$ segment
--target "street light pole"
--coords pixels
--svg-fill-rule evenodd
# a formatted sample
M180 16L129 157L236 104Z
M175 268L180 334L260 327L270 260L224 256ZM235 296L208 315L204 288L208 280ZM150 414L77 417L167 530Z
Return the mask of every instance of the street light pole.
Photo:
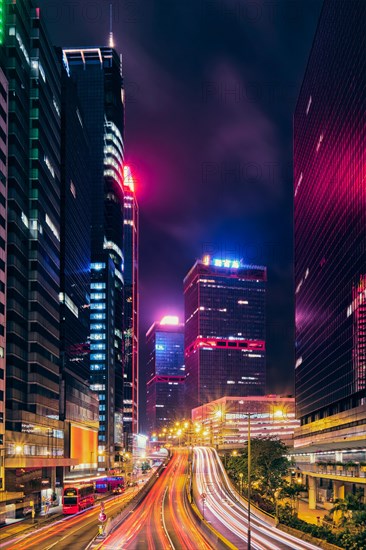
M250 427L251 429L250 421L251 417L249 412L248 415L248 532L247 538L248 540L248 550L251 550L251 511L250 507L251 501L251 434Z

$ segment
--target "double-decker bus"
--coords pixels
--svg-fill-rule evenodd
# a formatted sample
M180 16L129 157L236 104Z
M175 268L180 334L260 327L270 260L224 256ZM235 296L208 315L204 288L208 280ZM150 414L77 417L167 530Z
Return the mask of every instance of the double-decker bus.
M95 493L94 484L82 484L80 485L76 485L64 487L63 492L63 497L62 501L64 514L73 514L85 509L94 505L95 501Z
M112 491L115 492L118 490L124 491L125 487L124 477L120 476L114 476L110 477L105 477L97 479L95 483L96 491L98 493L104 493Z

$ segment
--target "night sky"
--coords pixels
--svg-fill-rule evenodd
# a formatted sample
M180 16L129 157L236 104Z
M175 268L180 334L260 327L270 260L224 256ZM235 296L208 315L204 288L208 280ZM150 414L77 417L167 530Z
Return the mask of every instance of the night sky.
M246 1L240 0L113 0L115 48L123 54L123 69L126 94L126 160L135 172L140 213L140 323L142 344L148 326L167 312L183 316L182 280L196 259L205 252L240 257L247 263L268 265L268 388L269 392L292 393L293 389L292 143L292 117L321 7L321 0ZM39 0L41 15L46 21L50 36L56 46L107 46L109 27L109 0Z

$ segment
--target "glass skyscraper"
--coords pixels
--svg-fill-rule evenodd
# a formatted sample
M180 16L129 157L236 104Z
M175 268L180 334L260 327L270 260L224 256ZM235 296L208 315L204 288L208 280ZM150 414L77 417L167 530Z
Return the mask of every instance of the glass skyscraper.
M88 134L91 152L90 168L92 176L90 185L91 205L91 261L90 322L90 349L91 389L99 395L98 463L101 470L114 467L116 453L123 450L123 361L124 261L123 251L124 207L123 166L124 154L124 105L120 59L114 48L103 48L63 49L63 57L66 70L75 83L83 113L83 120Z
M296 446L319 446L323 440L330 448L341 449L348 445L351 438L358 439L365 434L366 420L366 203L364 199L366 155L366 36L365 32L366 4L361 0L346 2L338 0L325 0L296 108L294 120L294 164L296 323L296 361L295 370L297 414L302 426L297 435Z
M65 421L65 449L67 456L79 459L76 468L79 475L82 470L89 473L97 468L97 440L99 420L99 402L97 394L90 390L90 345L89 341L91 236L91 203L89 186L91 181L89 140L75 84L63 66L62 73L61 131L61 237L60 324L61 378L60 401L60 418ZM83 439L82 453L74 440ZM62 63L62 51L58 49L60 65ZM70 476L69 472L65 470L65 477Z
M184 279L185 317L185 328L186 402L189 409L225 396L263 395L265 391L266 373L265 307L266 280L267 278L266 267L245 265L238 261L205 256L202 260L198 260Z
M184 326L176 317L166 316L159 323L155 322L147 332L146 339L148 356L147 363L147 403L146 408L148 429L152 431L160 429L170 422L176 419L181 419L184 414L184 381L185 377L184 354Z
M5 361L6 339L6 242L7 238L6 227L7 212L6 208L7 194L7 170L8 160L7 156L8 142L8 82L2 69L0 67L0 496L5 487L5 459L4 455L5 449ZM2 516L1 503L0 505L0 519Z

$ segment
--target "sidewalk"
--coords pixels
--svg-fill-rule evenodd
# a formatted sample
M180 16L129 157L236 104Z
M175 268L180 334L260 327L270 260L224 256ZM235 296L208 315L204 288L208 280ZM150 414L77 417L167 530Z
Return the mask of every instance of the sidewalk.
M6 525L0 528L0 541L5 538L11 537L33 529L35 526L39 526L45 525L54 521L59 517L63 516L62 511L62 504L54 507L50 508L48 515L43 511L36 516L35 520L28 516L27 518L16 520L6 520Z
M299 500L298 505L298 518L312 524L318 524L328 512L329 511L325 509L318 504L316 510L310 510L308 507L308 501Z

